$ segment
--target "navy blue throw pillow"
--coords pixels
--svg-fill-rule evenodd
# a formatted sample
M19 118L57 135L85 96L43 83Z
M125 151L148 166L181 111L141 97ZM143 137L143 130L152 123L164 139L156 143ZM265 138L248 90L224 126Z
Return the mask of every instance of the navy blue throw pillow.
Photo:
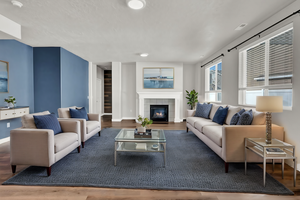
M228 107L224 108L221 105L216 112L214 116L212 121L218 123L218 124L223 125L227 115L228 111Z
M238 122L240 117L245 111L245 109L243 109L238 112L239 113L234 114L230 122L230 125L236 125Z
M52 129L54 131L54 135L62 132L62 130L59 122L55 114L49 114L47 115L33 115L35 124L38 129Z
M253 118L252 110L250 110L245 112L240 116L239 120L236 125L251 125Z
M194 117L200 117L208 119L209 117L210 112L212 107L212 104L203 104L197 103L197 106L196 111Z
M86 119L87 122L89 120L88 117L85 107L80 108L82 109L77 108L75 109L71 109L70 107L69 111L70 109L70 114L71 118L77 118Z

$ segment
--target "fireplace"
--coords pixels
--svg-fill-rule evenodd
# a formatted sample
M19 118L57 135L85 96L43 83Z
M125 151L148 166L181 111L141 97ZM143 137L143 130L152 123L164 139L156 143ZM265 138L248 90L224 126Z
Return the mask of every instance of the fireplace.
M150 105L150 119L153 120L153 123L168 123L168 105Z

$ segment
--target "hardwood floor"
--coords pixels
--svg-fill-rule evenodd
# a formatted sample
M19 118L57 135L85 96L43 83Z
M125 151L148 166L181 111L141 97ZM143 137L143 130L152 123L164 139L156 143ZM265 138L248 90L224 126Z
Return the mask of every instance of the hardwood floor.
M293 172L292 168L285 164L285 175L284 179L281 179L281 165L276 165L274 173L270 164L268 167L267 172L295 193L295 196L283 196L259 194L229 193L204 192L196 191L173 191L153 190L131 189L117 189L103 188L81 187L57 187L35 186L12 186L0 185L0 200L12 200L27 199L34 200L38 199L57 200L63 199L78 200L95 200L112 199L116 200L137 199L141 200L152 199L175 199L208 200L248 200L252 199L277 200L291 199L296 200L300 200L300 188L300 173L297 174L297 187L292 187L293 179ZM9 142L0 145L0 182L3 182L12 176L9 160ZM107 128L111 127L116 128L135 128L137 125L134 120L124 120L121 122L111 122L111 117L107 116L102 118L102 127ZM151 128L161 128L167 130L185 130L185 122L181 123L157 124L151 125ZM17 174L28 166L17 166Z

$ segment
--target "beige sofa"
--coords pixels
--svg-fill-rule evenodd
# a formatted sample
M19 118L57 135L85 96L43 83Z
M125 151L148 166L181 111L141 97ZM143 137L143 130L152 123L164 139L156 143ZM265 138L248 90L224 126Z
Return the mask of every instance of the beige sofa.
M221 105L213 104L210 112L209 119L202 118L198 117L188 117L186 121L187 133L189 129L218 155L225 161L225 172L228 173L228 164L238 162L244 162L244 138L265 138L266 129L265 122L265 113L258 112L252 109L253 113L253 120L251 125L229 125L232 117L235 113L239 112L243 108L235 106L229 106L227 117L224 126L220 125L212 121L214 115L219 107L220 106L226 106L228 105ZM284 128L273 124L272 127L272 137L280 140L284 140ZM248 152L247 161L250 162L262 162L262 158L252 152ZM249 108L244 108L245 110L249 110Z
M86 141L90 138L97 133L98 133L100 137L101 133L101 118L100 114L93 114L89 113L87 114L89 119L87 122L85 119L73 118L71 118L69 110L70 108L75 109L76 109L76 106L72 106L74 107L60 108L58 110L58 115L61 121L62 120L71 120L80 121L81 131L81 139L82 147L83 149L85 145L85 141Z
M13 174L16 170L16 165L24 165L39 166L46 167L48 176L52 175L51 174L51 166L58 161L71 152L76 148L80 154L80 144L81 140L80 135L80 121L59 121L63 132L55 135L52 129L37 129L35 125L33 115L43 115L50 114L49 111L39 113L29 114L22 116L22 128L15 129L10 131L10 161Z

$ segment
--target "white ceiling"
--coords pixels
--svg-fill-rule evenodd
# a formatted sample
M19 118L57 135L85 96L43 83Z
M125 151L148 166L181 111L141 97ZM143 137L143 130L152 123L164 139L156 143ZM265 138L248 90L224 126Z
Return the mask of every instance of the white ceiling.
M60 46L81 57L97 64L114 61L128 62L145 61L165 61L195 63L205 58L226 45L294 1L296 0L148 0L145 8L141 10L131 10L126 5L126 0L18 0L25 5L20 9L11 5L10 0L0 0L0 14L22 25L22 37L21 42L33 46ZM240 31L233 30L242 23L248 23L247 27ZM136 54L146 52L150 54L148 58L141 58ZM3 33L0 33L2 39L13 38Z

